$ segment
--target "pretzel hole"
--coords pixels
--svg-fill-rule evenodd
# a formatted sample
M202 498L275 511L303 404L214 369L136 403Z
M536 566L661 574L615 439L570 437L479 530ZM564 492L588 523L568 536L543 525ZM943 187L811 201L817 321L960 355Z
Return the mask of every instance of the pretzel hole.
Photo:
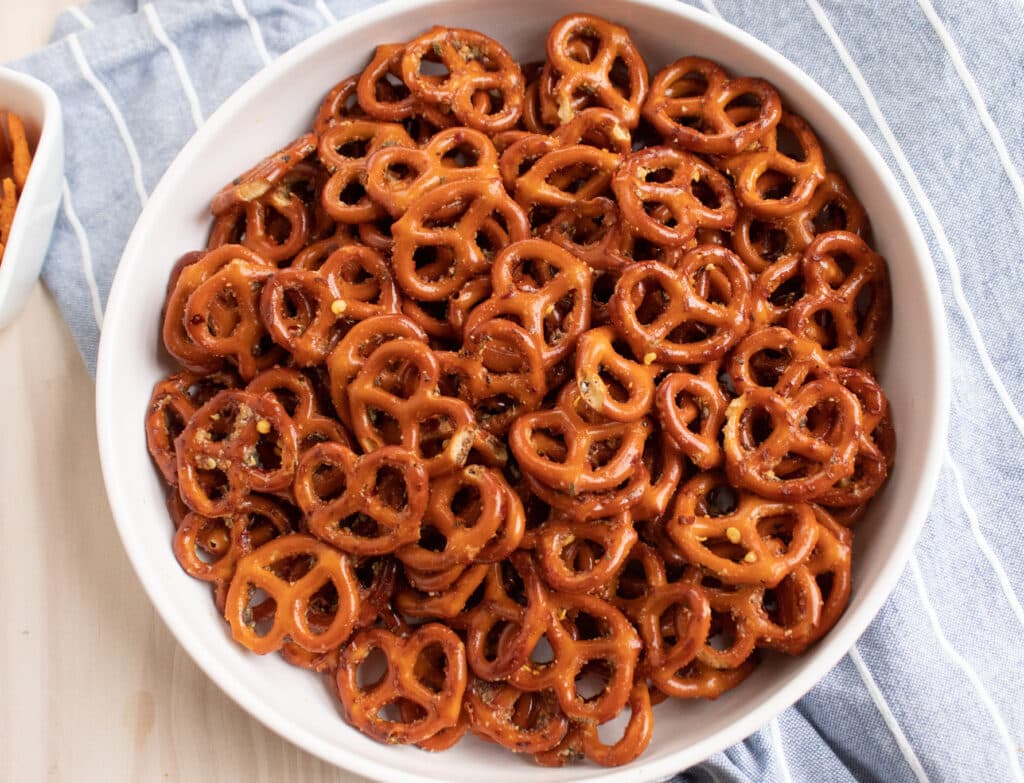
M712 623L706 643L711 649L721 653L726 653L733 649L739 641L738 625L730 613L712 611Z
M218 519L207 519L196 536L196 543L195 552L199 560L207 564L217 562L226 555L230 547L230 530L227 525L227 520L220 518Z
M751 378L759 387L774 388L794 358L788 350L783 351L767 348L756 352L748 358L746 365Z
M379 102L384 103L396 103L402 101L410 95L408 88L400 78L394 74L388 71L375 81L373 86L375 99Z
M753 220L749 225L749 238L751 244L760 258L767 262L771 263L792 252L790 248L790 239L788 233L783 229L773 225L767 221Z
M550 462L563 463L567 457L568 451L564 432L550 428L537 428L531 433L530 442L539 457Z
M334 581L329 580L308 599L305 614L307 623L311 631L316 635L324 633L329 629L337 613L339 597Z
M874 283L867 283L858 291L857 296L854 302L854 313L856 317L856 327L858 332L862 332L866 326L869 317L877 300Z
M716 210L721 207L721 200L718 193L712 187L703 177L700 181L691 183L690 188L691 192L701 204L709 209Z
M694 321L684 321L674 328L666 337L667 341L678 344L684 344L698 342L707 339L714 334L714 328L709 325Z
M451 73L448 67L441 59L441 49L439 43L435 43L433 51L428 51L420 60L418 73L434 82L439 86L446 83Z
M315 495L323 502L328 502L338 499L343 495L347 488L346 474L341 466L330 462L324 462L319 464L313 473L312 484Z
M849 218L845 206L838 198L829 201L822 206L811 220L813 231L815 235L837 230L847 230L849 226Z
M458 169L471 167L479 165L481 154L481 150L466 140L457 144L443 154L440 158L442 166L449 168L454 168Z
M389 413L375 408L370 407L366 411L374 432L384 445L403 445L403 428L397 419Z
M632 91L631 69L623 57L616 57L613 61L608 74L609 81L625 99L633 98Z
M416 276L421 279L429 281L436 281L453 276L455 272L454 253L451 248L444 246L420 245L415 250L413 254L413 260Z
M593 662L589 662L576 675L574 682L577 697L587 702L593 701L604 694L608 689L611 683L611 673L607 666L597 665Z
M267 636L273 627L277 605L276 600L263 590L250 587L247 604L243 610L243 620L256 636L260 638Z
M786 309L802 298L805 292L805 281L802 274L796 274L781 282L769 295L768 300L775 308Z
M584 538L573 542L568 546L562 549L560 556L562 562L568 571L577 576L585 575L594 570L605 555L607 551L600 541L587 537L583 533Z
M702 96L708 91L708 81L704 73L694 70L681 75L666 87L664 94L666 98L680 98Z
M159 423L159 429L171 454L176 454L174 441L183 431L188 424L188 420L179 411L176 407L170 404L162 404L155 414Z
M660 167L647 171L641 178L642 182L659 184L663 184L671 182L675 175L675 171L669 167ZM656 204L660 204L660 202L652 202Z
M707 493L704 499L705 511L706 516L717 517L734 513L739 506L739 496L737 490L728 485L721 485L713 488Z
M490 219L483 223L477 232L474 237L474 242L487 259L491 259L501 249L508 243L508 236L497 221Z
M390 162L384 170L382 177L384 185L392 190L397 190L406 187L422 173L407 162Z
M440 693L444 690L447 683L448 665L448 656L441 642L431 642L421 648L414 664L414 673L418 681L434 693Z
M368 198L364 184L354 180L347 183L338 195L338 201L347 206L354 206L359 204Z
M531 652L529 658L530 663L537 667L547 667L554 663L554 651L546 634L542 634Z
M223 471L219 469L205 470L207 469L201 469L197 471L197 482L200 486L202 492L212 501L217 501L226 496L230 489L230 485L227 474Z
M375 688L383 682L387 675L389 666L388 657L380 647L374 646L371 650L359 663L356 670L356 685L363 691L369 691Z
M753 450L769 439L774 430L774 425L771 415L761 407L748 407L743 412L740 419L740 437L743 448L748 451Z
M599 50L601 45L601 38L596 30L589 26L579 26L572 30L565 43L564 54L570 59L578 63L587 64L591 63Z
M335 151L339 156L355 160L365 158L369 151L372 137L363 138L356 137L347 140L340 144L335 146Z
M810 325L812 338L826 350L835 349L839 343L838 333L835 316L829 309L823 307L813 314Z
M420 452L424 458L429 459L437 456L443 453L449 445L451 437L456 433L457 427L455 422L450 416L443 414L438 414L426 418L416 423L420 433Z
M758 178L754 188L760 199L768 201L787 199L792 193L797 184L797 180L782 173L769 169Z
M776 141L776 147L777 151L797 162L803 162L807 160L808 154L799 136L784 124L780 123L775 127Z
M397 467L386 463L377 468L376 473L370 486L372 490L372 495L388 507L398 512L405 511L408 507L408 485L404 473Z
M260 471L271 472L280 469L282 465L282 453L278 437L272 432L267 435L260 435L257 441L255 450L256 464L251 466L245 465Z

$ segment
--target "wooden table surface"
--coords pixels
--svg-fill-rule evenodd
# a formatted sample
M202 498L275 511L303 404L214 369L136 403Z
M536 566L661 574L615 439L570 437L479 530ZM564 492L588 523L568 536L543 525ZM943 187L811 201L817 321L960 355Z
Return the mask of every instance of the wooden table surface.
M0 781L204 781L223 780L357 783L363 779L326 764L284 741L243 712L206 677L176 643L144 595L118 539L102 485L94 422L94 387L53 298L38 284L21 316L0 335L0 398L7 413L0 430L0 547L4 560L0 579ZM55 16L73 0L4 0L0 24L0 62L10 61L46 43Z

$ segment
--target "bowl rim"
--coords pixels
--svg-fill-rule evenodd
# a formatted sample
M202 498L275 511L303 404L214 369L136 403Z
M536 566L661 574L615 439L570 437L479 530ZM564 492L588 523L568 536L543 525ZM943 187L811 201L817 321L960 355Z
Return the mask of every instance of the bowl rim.
M896 206L898 223L905 229L915 263L920 267L924 293L923 307L934 330L930 348L935 357L930 446L922 463L906 521L873 582L865 591L859 604L846 610L843 627L834 629L817 647L820 652L812 664L799 669L771 695L727 727L655 760L639 759L621 768L588 769L590 780L654 780L674 774L738 742L760 729L811 689L845 656L880 610L902 574L927 515L939 476L942 448L947 436L950 400L948 344L939 285L921 228L894 174L864 132L829 93L783 55L741 29L713 15L675 0L627 0L621 6L668 12L729 39L735 45L772 61L829 113L866 156L875 177ZM98 443L105 486L119 535L134 569L155 608L176 639L205 674L238 705L272 731L327 762L376 780L391 780L397 773L413 783L436 783L442 778L422 773L400 773L384 762L359 755L340 744L327 742L290 722L274 722L277 713L242 685L241 679L205 652L203 641L164 599L166 588L155 575L142 570L129 523L134 511L119 486L115 455L118 447L109 422L118 415L113 405L115 385L113 328L101 334L97 368L96 414ZM131 234L121 260L138 255L144 235L158 216L151 206L160 204L172 173L192 162L204 137L228 121L238 107L263 88L263 84L337 38L358 34L359 29L396 15L415 12L430 20L430 8L444 4L447 0L389 0L340 20L296 45L246 81L208 119L180 151L159 182ZM131 293L120 263L107 301L108 326Z
M0 85L13 84L20 89L34 94L40 99L42 106L42 116L40 124L39 137L32 155L32 163L19 202L19 208L24 201L32 205L43 185L35 163L40 162L44 166L62 151L57 128L62 122L61 104L55 91L46 83L32 76L5 66L0 66ZM23 302L8 301L8 293L12 286L15 274L14 268L24 265L19 252L24 242L23 238L29 229L27 210L18 208L15 213L3 261L0 265L0 321L4 320L2 312L9 310L19 310ZM46 252L39 260L39 268L33 271L33 277L37 276ZM0 111L6 111L5 107L0 107ZM9 252L13 244L14 252Z

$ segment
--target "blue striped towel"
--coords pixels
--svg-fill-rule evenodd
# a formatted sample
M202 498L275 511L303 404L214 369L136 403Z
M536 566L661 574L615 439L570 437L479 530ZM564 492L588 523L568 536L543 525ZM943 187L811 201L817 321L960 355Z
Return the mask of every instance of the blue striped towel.
M808 695L756 735L677 777L686 781L1024 781L1024 612L1020 596L1024 591L1024 390L1022 294L1024 290L1024 126L1019 85L1024 81L1024 12L1019 0L994 0L979 6L949 0L693 0L780 51L828 89L862 127L897 174L930 245L943 296L953 359L952 423L939 489L916 552L884 609L847 657ZM51 83L65 105L68 168L63 203L43 274L61 306L91 371L94 367L103 307L121 251L146 197L181 146L227 96L271 59L332 22L371 4L373 0L161 0L145 5L127 0L98 0L60 16L51 46L14 65ZM121 139L122 145L94 143L98 139Z

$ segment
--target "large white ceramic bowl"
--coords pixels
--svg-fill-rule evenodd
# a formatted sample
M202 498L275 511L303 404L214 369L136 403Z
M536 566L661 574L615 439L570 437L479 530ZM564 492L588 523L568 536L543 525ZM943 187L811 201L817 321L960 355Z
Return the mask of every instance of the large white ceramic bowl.
M153 382L173 369L160 358L159 318L168 272L180 253L203 246L209 226L208 201L222 184L310 126L318 101L335 82L365 65L375 43L407 40L434 24L476 28L497 38L521 61L541 58L547 28L561 16L582 6L569 0L427 0L399 0L346 19L290 51L240 89L184 148L153 194L130 239L110 295L98 364L98 435L107 490L125 548L159 613L202 669L239 704L272 729L321 758L377 780L443 781L480 780L496 783L591 780L646 781L667 777L746 737L806 692L843 656L878 611L905 564L931 499L944 440L948 391L944 325L930 259L916 223L894 179L864 135L828 94L782 57L743 32L671 0L591 0L585 9L627 25L653 71L686 53L719 59L732 73L764 76L778 87L788 105L809 120L869 211L878 249L889 259L895 307L892 332L878 368L894 409L899 442L898 464L889 484L857 529L852 594L848 611L828 636L801 658L770 658L742 685L713 703L665 703L655 709L655 736L643 757L622 769L605 770L589 765L547 770L469 737L453 750L430 756L415 748L381 746L348 726L340 716L338 703L319 678L285 664L275 656L261 658L233 643L213 606L207 585L188 578L174 559L160 481L145 448L143 419Z

